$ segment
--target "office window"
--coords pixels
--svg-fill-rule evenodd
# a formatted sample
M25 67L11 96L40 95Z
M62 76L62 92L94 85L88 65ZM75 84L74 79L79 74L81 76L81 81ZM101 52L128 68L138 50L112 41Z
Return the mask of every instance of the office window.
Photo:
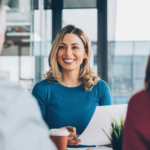
M52 44L52 10L44 10L44 6L40 5L40 6L39 10L34 10L34 22L32 23L34 26L32 33L34 36L32 43L33 43L32 50L33 52L33 56L35 57L35 84L43 79L44 79L44 74L49 70L48 61L48 57L51 50Z
M3 77L8 79L17 84L23 85L21 84L23 83L26 89L31 89L27 85L26 83L28 82L29 78L33 78L32 77L32 73L30 70L26 70L27 66L29 69L32 64L29 64L30 61L25 60L26 63L22 64L21 62L23 61L23 57L30 56L30 30L31 26L30 17L30 10L31 6L30 4L30 0L22 1L24 0L6 0L5 2L5 6L4 6L7 12L7 19L6 23L7 27L5 44L4 45L1 58L0 59L0 73ZM26 76L21 77L21 75L25 75L26 74L30 74L31 76L25 77ZM27 72L23 73L25 69ZM22 83L22 79L24 79L24 80ZM32 81L31 84L32 86Z
M98 1L94 0L64 0L63 3L63 8L67 9L68 8L96 8L97 4L95 3Z
M132 94L144 88L144 81L146 64L148 56L150 53L150 33L150 23L149 16L150 12L149 8L150 2L149 0L119 0L120 1L114 0L108 0L108 57L108 66L109 84L112 96L112 102L115 104L122 104L127 103L130 98Z
M40 80L44 78L44 75L49 68L48 65L48 56L50 52L52 43L52 35L51 30L52 20L51 22L52 10L44 10L44 4L42 0L39 0L37 5L39 8L35 10L33 8L33 1L27 0L13 0L15 1L5 0L5 8L7 11L7 24L6 22L7 27L5 44L4 45L0 62L0 75L8 79L17 84L18 84L31 91L35 83L39 82Z

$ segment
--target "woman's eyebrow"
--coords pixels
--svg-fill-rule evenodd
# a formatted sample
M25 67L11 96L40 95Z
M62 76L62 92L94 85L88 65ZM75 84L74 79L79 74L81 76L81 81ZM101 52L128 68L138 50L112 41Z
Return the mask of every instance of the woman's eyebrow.
M73 45L81 45L77 43L72 43L74 44L70 44Z
M79 45L81 44L75 43L70 44L73 45ZM62 43L60 44L66 45L68 44Z
M62 43L60 44L66 45L68 44Z

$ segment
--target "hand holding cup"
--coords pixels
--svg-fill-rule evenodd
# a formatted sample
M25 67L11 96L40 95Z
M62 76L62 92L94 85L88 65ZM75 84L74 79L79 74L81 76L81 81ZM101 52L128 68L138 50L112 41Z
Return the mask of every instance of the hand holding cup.
M67 126L69 127L64 127L60 129L67 129L69 131L70 135L68 137L68 145L80 145L78 144L82 141L79 139L74 139L77 137L76 132L76 128L75 127Z

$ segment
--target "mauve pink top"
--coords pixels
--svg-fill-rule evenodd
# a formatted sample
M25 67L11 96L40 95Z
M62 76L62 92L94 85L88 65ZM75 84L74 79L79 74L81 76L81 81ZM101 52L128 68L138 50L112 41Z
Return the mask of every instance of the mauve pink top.
M150 91L146 90L142 90L132 96L129 102L128 108L127 115L125 123L123 138L123 150L150 150Z

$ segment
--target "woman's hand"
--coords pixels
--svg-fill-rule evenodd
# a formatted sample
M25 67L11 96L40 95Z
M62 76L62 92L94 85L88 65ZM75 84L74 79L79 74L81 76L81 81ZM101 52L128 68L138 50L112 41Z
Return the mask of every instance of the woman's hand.
M76 132L76 128L75 127L67 126L69 127L64 127L60 129L67 129L69 131L70 135L68 137L68 145L77 145L82 141L79 139L74 139L77 137Z

